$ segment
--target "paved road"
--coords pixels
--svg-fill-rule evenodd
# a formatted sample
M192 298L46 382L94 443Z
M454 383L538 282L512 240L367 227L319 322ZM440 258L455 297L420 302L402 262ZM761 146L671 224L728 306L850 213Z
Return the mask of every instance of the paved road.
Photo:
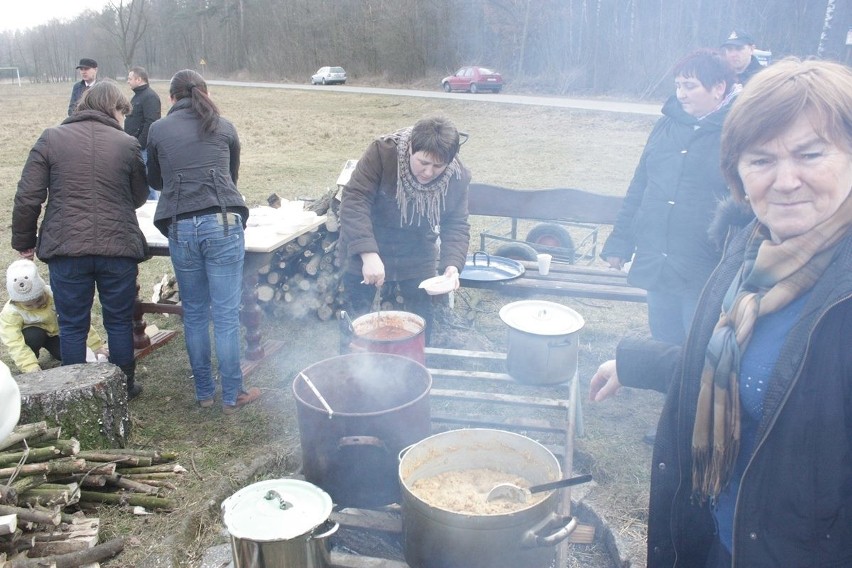
M355 93L397 96L422 97L456 100L472 100L508 104L542 106L613 112L659 116L661 104L648 104L601 100L505 94L492 94L446 93L442 91L430 91L348 86L316 86L304 84L289 84L208 80L207 84L226 86L280 89L313 90L328 92Z

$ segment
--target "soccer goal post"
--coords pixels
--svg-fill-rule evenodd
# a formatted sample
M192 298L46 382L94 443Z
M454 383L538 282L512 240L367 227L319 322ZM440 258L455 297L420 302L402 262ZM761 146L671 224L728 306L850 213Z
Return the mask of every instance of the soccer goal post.
M0 67L0 72L5 71L14 71L15 78L12 80L20 87L22 86L20 77L19 68L17 67ZM6 78L4 73L0 73L0 82L5 82Z

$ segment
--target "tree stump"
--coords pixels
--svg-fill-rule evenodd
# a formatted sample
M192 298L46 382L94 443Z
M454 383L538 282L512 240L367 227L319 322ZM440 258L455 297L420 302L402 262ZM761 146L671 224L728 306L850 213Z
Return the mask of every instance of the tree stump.
M16 378L21 392L21 423L45 421L52 426L61 426L63 437L76 437L80 442L81 446L88 449L126 447L130 426L125 374L118 367L109 363L89 363L57 367L43 371L18 375Z

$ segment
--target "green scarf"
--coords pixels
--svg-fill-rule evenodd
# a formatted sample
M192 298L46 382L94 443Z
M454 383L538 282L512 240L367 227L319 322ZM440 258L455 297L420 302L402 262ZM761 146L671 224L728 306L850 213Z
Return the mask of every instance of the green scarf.
M702 374L692 441L693 463L693 492L702 502L708 498L715 499L728 483L739 451L740 439L740 408L738 382L741 354L746 349L758 318L781 309L814 285L830 263L837 244L852 224L852 194L832 216L804 234L777 243L771 242L768 228L758 223L746 246L744 262L723 300L722 312L707 347Z

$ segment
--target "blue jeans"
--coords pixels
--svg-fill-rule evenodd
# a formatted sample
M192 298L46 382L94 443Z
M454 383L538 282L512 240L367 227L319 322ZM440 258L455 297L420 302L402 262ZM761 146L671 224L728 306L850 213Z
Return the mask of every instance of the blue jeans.
M149 186L149 191L148 200L155 200L153 201L159 200L160 192L154 189L153 187ZM146 175L147 173L147 150L144 148L142 148L141 153L142 158L146 165Z
M85 256L81 257L55 257L49 260L50 281L59 322L60 334L60 346L63 365L86 363L86 343L90 327L92 306L96 286L102 310L103 325L108 335L109 361L123 368L134 363L133 325L138 269L137 260L126 257Z
M691 325L701 291L697 290L688 290L682 293L671 293L654 290L648 290L647 297L649 320L649 325L653 339L679 345L684 343Z
M211 363L211 345L209 325L212 317L219 373L222 383L222 403L235 406L238 394L243 390L243 379L240 364L241 341L239 316L245 248L243 228L238 215L229 214L230 224L223 226L220 214L210 214L179 220L169 227L169 249L181 295L186 345L195 382L196 400L213 399L215 388Z

